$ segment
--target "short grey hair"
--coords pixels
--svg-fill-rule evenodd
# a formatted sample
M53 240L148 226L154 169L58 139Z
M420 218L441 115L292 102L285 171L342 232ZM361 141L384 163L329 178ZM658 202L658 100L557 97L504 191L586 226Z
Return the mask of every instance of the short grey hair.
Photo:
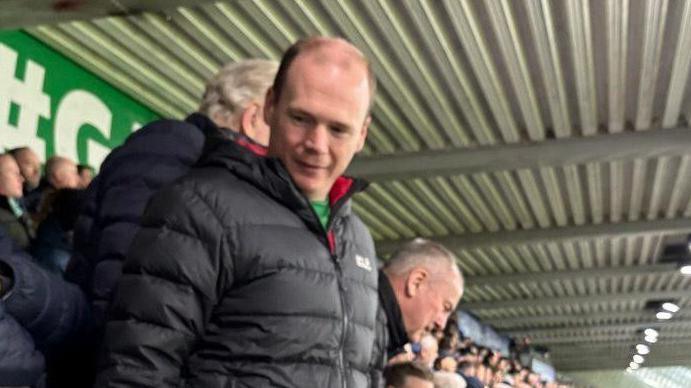
M263 103L263 99L269 87L271 86L278 68L278 63L274 61L261 59L251 59L229 64L219 70L217 74L207 82L200 107L198 111L213 119L219 113L228 118L235 119L251 102L256 101Z
M392 256L384 265L384 272L391 275L398 276L403 276L409 273L413 269L417 267L424 267L435 275L439 275L450 270L455 271L459 274L461 281L461 285L463 285L463 278L460 270L457 264L457 256L441 244L433 241L422 238L417 238L406 243L397 251Z

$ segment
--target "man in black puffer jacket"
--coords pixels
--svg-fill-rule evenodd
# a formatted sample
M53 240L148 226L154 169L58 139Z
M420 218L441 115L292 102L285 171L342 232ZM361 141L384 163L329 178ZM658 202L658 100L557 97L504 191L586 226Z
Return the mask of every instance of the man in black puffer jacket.
M364 187L363 182L341 176L356 152L364 147L375 78L361 52L341 39L311 38L294 44L285 54L272 88L267 95L265 116L272 129L268 157L261 156L237 144L210 139L199 165L174 185L158 193L150 203L126 261L106 331L105 354L97 382L97 387L368 387L377 305L377 276L373 241L363 223L353 214L349 198Z

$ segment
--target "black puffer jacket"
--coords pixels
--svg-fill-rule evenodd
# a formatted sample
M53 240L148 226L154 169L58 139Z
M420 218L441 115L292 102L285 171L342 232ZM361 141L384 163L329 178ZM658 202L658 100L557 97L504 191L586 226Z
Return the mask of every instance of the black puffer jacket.
M98 387L152 386L159 387L363 387L368 386L377 306L377 276L373 242L363 223L352 213L349 198L364 185L342 177L331 190L332 213L327 234L306 198L297 189L278 159L260 157L233 142L212 140L198 166L174 185L158 193L150 202L127 259L106 330L105 352L97 382Z

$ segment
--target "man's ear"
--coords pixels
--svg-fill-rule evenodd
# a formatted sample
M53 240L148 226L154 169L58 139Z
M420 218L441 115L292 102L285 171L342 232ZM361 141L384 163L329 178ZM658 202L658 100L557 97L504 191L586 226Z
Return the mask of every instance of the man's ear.
M240 133L252 139L256 139L257 132L255 126L256 120L260 120L263 118L257 117L260 113L259 105L255 102L251 103L245 108L240 117L239 124L240 128L239 129Z
M274 104L276 103L275 99L275 95L273 87L270 87L267 91L265 98L264 109L263 108L264 121L269 124L272 123L271 119L273 115L275 108Z
M356 152L360 152L363 148L365 144L366 139L368 132L369 125L371 124L371 117L372 116L368 115L365 120L359 134L360 138L358 139L358 143L357 147Z
M416 267L411 270L406 278L405 289L406 296L412 298L416 296L420 290L422 286L428 278L429 274L426 269L420 267Z

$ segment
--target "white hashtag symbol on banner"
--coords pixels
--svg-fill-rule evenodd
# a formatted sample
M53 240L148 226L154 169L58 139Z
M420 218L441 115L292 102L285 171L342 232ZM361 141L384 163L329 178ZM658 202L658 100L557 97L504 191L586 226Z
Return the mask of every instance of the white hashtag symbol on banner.
M43 86L45 71L43 67L30 60L27 62L23 81L15 78L15 73L17 62L17 52L0 43L0 147L11 148L22 146L28 146L34 150L41 160L45 160L45 141L37 136L39 117L50 118L50 97L43 92ZM12 102L19 108L17 121L15 127L10 121L10 115Z

